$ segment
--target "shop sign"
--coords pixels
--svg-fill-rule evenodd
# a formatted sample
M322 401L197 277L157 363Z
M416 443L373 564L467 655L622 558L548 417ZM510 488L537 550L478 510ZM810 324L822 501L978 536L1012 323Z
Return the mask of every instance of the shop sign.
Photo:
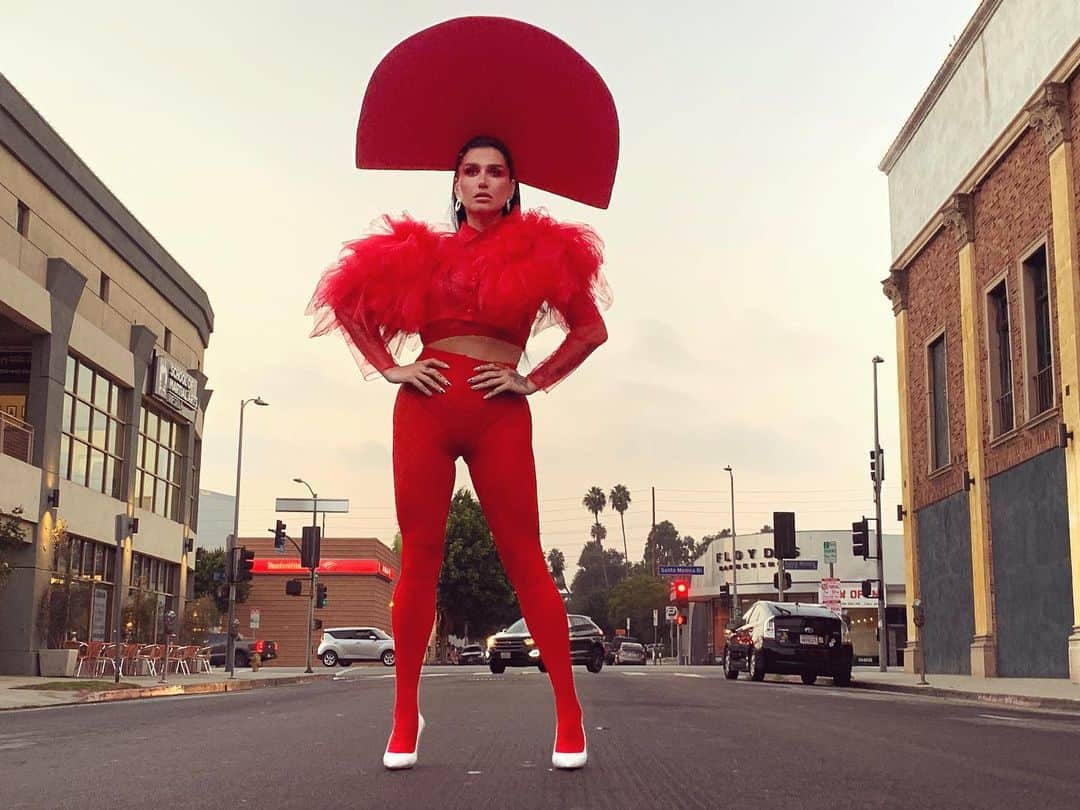
M249 625L250 629L255 630L260 629L261 614L259 609L250 609Z
M93 594L92 618L91 627L91 641L104 641L106 632L106 618L108 599L109 594L107 590L100 587L95 587Z
M189 421L194 421L198 405L198 384L195 378L173 360L162 354L157 354L154 362L152 395L166 404Z
M31 352L27 350L9 349L0 349L0 383L26 383L30 382L31 364Z
M322 558L316 572L325 575L362 575L377 576L392 581L396 574L392 567L374 559L344 559ZM311 574L309 569L302 566L300 559L256 558L252 560L252 574L303 576Z

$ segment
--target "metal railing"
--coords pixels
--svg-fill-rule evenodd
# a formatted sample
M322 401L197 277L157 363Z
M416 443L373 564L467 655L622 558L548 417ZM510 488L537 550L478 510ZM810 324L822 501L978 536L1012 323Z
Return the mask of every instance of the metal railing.
M0 412L0 453L16 458L27 463L31 463L33 448L33 438L34 428L28 423L14 416L4 412Z
M994 401L997 409L998 422L997 425L998 429L997 433L1000 435L1012 430L1014 424L1013 395L1011 391L1008 391Z
M1052 366L1048 366L1039 370L1033 377L1035 396L1035 406L1034 413L1038 414L1050 409L1054 405L1053 398L1054 396Z

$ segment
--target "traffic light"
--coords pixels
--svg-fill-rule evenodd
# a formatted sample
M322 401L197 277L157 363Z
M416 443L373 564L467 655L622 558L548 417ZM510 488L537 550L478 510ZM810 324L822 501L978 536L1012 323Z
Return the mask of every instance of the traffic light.
M795 514L791 512L773 512L773 535L774 555L776 559L790 559L800 556L795 543Z
M304 526L302 532L301 555L301 565L306 568L313 569L318 568L321 558L321 533L318 526Z
M327 586L323 584L318 584L316 591L316 607L321 609L326 607L328 601L327 596Z
M873 591L873 584L874 580L868 579L862 581L861 586L861 594L863 598L871 598Z
M792 586L792 580L789 572L785 571L784 574L784 590L790 590ZM773 573L773 588L779 591L779 572Z
M286 582L285 594L291 596L298 596L302 595L302 582L298 579L291 579Z
M878 482L884 480L884 449L879 449L878 451L870 450L870 463L871 481Z
M685 625L687 621L687 617L681 612L676 616L675 624L679 626Z
M275 550L280 553L284 553L286 546L286 525L282 520L277 520L274 531L274 540Z
M719 595L725 596L730 595L730 586L727 582L719 586L718 591Z
M864 560L869 558L869 541L868 522L866 518L860 520L852 523L852 541L853 555L857 557L861 556Z
M236 582L250 581L252 578L253 561L255 556L254 550L249 550L242 546L237 550Z
M195 563L196 569L202 564L206 557L206 549L203 547L198 547L195 551Z
M689 593L690 587L688 582L684 580L678 580L673 583L673 589L675 598L674 601L679 605L687 605L689 601Z

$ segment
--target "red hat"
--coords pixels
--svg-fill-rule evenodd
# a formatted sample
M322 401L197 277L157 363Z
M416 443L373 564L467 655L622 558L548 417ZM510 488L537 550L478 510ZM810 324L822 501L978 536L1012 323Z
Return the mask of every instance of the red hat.
M482 134L502 140L512 152L517 178L523 183L600 208L608 208L617 167L619 140L617 112L610 91L596 70L568 44L542 29L513 19L475 16L452 19L414 34L391 50L376 67L364 97L357 131L356 166L364 169L453 170L456 153L469 139Z

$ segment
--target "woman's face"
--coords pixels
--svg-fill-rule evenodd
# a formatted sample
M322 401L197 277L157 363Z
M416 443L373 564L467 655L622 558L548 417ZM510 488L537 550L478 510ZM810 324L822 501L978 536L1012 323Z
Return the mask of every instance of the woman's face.
M456 195L468 213L475 215L484 215L497 214L513 196L515 188L515 181L511 179L506 160L500 151L493 147L476 147L468 151L463 158L455 179L454 189Z

